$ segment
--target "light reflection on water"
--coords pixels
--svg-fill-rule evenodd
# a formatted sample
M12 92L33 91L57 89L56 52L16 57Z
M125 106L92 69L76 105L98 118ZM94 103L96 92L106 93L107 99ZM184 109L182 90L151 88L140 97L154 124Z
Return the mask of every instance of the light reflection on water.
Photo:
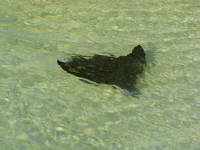
M200 148L199 121L199 73L200 41L198 28L199 24L199 15L198 2L194 0L190 1L160 1L156 0L150 1L100 1L57 1L49 0L39 1L35 0L30 2L25 0L17 1L0 1L0 81L0 149L16 150L35 149L75 149L80 150L101 149L127 149L134 150L155 149L159 150L184 149L196 150ZM115 54L116 56L128 54L135 45L142 44L146 51L147 57L147 66L143 75L139 76L137 87L140 92L137 97L129 96L121 89L102 84L100 85L87 84L61 70L56 63L57 59L68 59L73 54L91 55L96 54Z

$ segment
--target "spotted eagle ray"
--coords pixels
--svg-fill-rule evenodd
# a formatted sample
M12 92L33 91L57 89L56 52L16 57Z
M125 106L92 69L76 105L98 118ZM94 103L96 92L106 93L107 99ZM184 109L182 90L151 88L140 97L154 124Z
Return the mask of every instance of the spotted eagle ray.
M117 57L114 56L96 55L89 57L79 55L73 56L71 60L66 62L64 62L57 60L58 65L64 70L73 75L93 81L97 83L102 83L111 85L115 85L123 89L127 89L128 91L132 91L136 89L135 87L136 83L137 75L142 73L144 68L146 64L145 53L143 47L139 45L133 49L131 53L125 56L121 56Z

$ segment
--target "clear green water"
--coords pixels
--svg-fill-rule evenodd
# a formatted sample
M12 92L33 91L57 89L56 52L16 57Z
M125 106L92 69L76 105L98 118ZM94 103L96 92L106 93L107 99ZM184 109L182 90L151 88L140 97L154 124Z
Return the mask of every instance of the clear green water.
M200 65L200 5L199 0L143 0L139 1L133 0L120 1L116 0L73 0L0 0L0 6L0 136L0 150L7 150L200 150L200 144ZM119 89L114 89L107 85L96 86L83 83L78 78L63 71L56 65L56 60L67 58L72 54L78 54L87 55L112 53L118 56L128 54L136 44L141 44L146 49L148 65L144 73L138 80L138 87L141 93L138 98L127 96Z

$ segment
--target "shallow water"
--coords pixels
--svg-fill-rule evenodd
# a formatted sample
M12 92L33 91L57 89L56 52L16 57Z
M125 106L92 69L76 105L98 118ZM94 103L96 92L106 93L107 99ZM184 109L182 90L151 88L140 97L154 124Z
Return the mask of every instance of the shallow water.
M164 0L140 1L128 0L124 1L98 0L73 1L67 0L35 0L31 1L25 0L1 0L0 5L0 117L0 149L13 150L33 150L37 149L46 150L105 150L176 150L200 150L200 80L199 76L200 52L200 5L198 0ZM96 54L115 54L116 56L128 54L136 44L141 44L146 51L148 64L143 74L139 77L137 86L141 93L136 97L129 96L121 89L102 84L96 86L82 82L76 77L61 70L56 63L56 59L68 59L73 54L91 55Z

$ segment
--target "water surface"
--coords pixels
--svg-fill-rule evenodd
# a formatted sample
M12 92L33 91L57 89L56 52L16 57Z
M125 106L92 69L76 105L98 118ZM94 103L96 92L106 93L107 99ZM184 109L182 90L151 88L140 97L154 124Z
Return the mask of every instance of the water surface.
M199 0L154 0L150 1L146 0L141 1L129 0L124 1L114 0L86 0L82 1L58 0L31 0L0 0L0 7L0 124L0 149L13 150L86 150L171 150L200 150L200 106L199 102L200 96L200 73L199 69L200 59L200 8ZM137 86L141 93L138 97L127 96L122 89L115 89L110 86L103 84L96 86L82 82L76 77L61 70L56 63L57 59L67 59L73 54L91 55L96 54L106 54L125 55L131 52L132 48L138 44L142 45L146 51L148 64L143 75L139 76Z

